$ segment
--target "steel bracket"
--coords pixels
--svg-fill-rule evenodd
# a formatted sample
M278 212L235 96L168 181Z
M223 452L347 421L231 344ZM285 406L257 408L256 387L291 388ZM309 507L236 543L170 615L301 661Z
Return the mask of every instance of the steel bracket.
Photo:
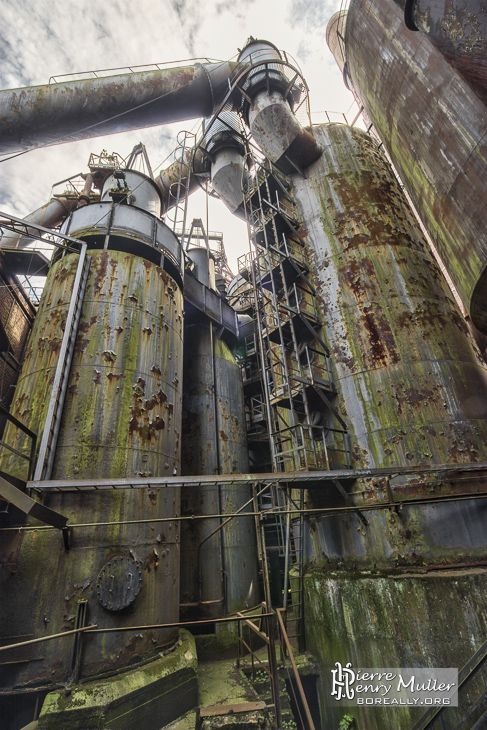
M333 483L340 493L344 498L349 506L355 506L351 498L337 479L332 479ZM366 527L368 527L369 523L367 519L361 510L357 508L355 511L357 515L364 525Z

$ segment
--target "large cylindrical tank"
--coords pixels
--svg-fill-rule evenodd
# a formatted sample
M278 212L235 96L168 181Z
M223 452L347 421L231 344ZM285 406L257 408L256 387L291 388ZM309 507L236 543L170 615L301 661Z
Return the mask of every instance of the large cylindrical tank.
M118 251L90 251L91 266L57 447L53 478L112 478L171 475L179 470L179 425L181 413L182 343L182 293L170 276L159 267L141 258ZM32 408L36 397L45 393L45 376L49 377L50 354L59 346L59 332L53 332L53 321L60 326L66 316L77 260L75 255L53 264L36 329L29 348L34 360L32 364L26 363L19 388L19 397L23 397L23 413ZM36 408L37 430L42 416L42 408Z
M347 76L384 144L475 325L483 332L487 332L487 207L484 202L487 183L487 158L486 112L485 106L458 74L423 34L406 29L403 12L393 0L352 0L346 21L345 44Z
M62 415L52 474L52 479L100 479L169 476L180 472L180 428L182 405L182 321L183 299L179 283L161 266L167 257L172 272L180 256L178 239L155 217L130 205L112 206L107 202L77 210L69 220L70 234L87 239L91 262ZM18 540L12 572L3 580L3 619L6 636L25 634L36 637L71 630L75 625L79 601L88 601L88 620L104 628L139 626L177 622L179 617L179 524L170 520L180 512L180 496L177 488L157 489L133 489L51 493L45 496L45 504L68 518L73 527L70 551L66 551L59 530L25 531ZM55 262L50 270L28 347L11 412L38 435L42 432L78 261L77 254L69 254ZM178 628L159 630L139 630L90 635L84 639L80 677L90 677L119 670L151 657L178 638ZM27 661L12 666L6 682L20 687L35 683L47 686L68 680L72 671L71 637L30 646ZM5 471L15 475L16 465L10 456L1 463ZM121 593L114 603L110 597L114 590ZM125 230L120 215L131 225ZM153 243L146 241L150 229ZM137 234L137 219L143 224ZM88 223L97 219L97 227Z
M426 35L432 43L468 82L483 101L487 104L487 6L476 0L462 0L456 3L451 0L394 0L405 13L404 20L409 29L420 31Z
M186 476L248 473L249 469L242 384L238 367L228 346L211 331L212 324L194 324L186 327L185 339L192 344L185 350L184 367L182 473ZM181 533L182 552L181 559L181 594L183 606L192 614L213 617L255 605L258 601L258 579L254 519L237 517L208 539L204 540L224 521L218 518L183 522ZM233 514L252 497L250 488L200 483L182 488L182 513L186 515Z
M344 42L346 22L348 14L346 10L340 10L331 17L327 25L326 36L327 43L340 69L343 74L346 60L345 55L345 47Z
M374 466L449 463L482 460L487 456L487 376L485 364L469 335L467 327L422 236L389 165L374 139L359 129L341 125L323 125L312 130L326 152L309 170L309 180L294 178L294 189L308 229L315 280L323 305L328 340L334 354L342 413L346 413L354 431L355 465Z
M307 563L304 576L306 646L318 659L325 679L338 662L361 666L430 666L433 657L436 666L462 667L485 639L485 570L473 568L485 563L486 538L483 523L486 499L455 500L455 494L474 492L483 484L461 474L447 478L401 474L401 467L440 464L487 461L487 370L412 214L397 181L377 142L361 130L343 125L314 127L312 131L325 150L322 158L307 170L307 179L294 177L293 186L307 232L313 277L323 309L325 331L335 363L340 412L352 426L354 466L391 467L391 476L359 480L346 487L355 503L401 500L399 512L382 509L366 511L366 526L355 513L312 515L306 523L304 540ZM353 711L358 727L383 730L394 727L412 727L421 713L410 708L363 707ZM322 694L323 725L336 727L344 710L330 704L327 688ZM307 502L314 506L336 506L338 498L311 490ZM409 504L411 498L431 498L442 494L448 499L437 504ZM476 686L468 701L474 703L482 692ZM448 641L437 628L448 626Z

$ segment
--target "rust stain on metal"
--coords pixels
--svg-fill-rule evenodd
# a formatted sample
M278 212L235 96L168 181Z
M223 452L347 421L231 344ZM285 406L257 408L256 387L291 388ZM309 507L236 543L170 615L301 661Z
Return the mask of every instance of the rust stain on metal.
M438 267L433 261L390 169L373 140L361 131L340 124L316 128L315 134L325 150L323 157L309 169L309 182L296 180L295 188L309 231L310 259L336 369L340 411L346 414L354 426L354 456L356 464L429 463L447 462L450 457L468 462L470 453L477 458L480 443L487 444L487 375L485 365L469 338L466 327L445 290ZM451 447L460 440L465 442L465 450Z
M105 376L110 380L108 381L116 380L117 382L121 379L127 377L122 373L118 373L118 374L111 372L110 372Z
M144 401L144 407L146 410L150 410L154 408L158 404L164 404L167 400L167 396L165 392L161 389L156 393L149 399Z
M102 287L102 283L106 275L109 255L107 251L103 251L100 256L96 258L96 261L92 262L91 266L96 268L97 274L94 280L94 291L100 291Z
M487 94L485 66L474 80L476 59L482 58L487 65L487 53L476 54L468 42L481 38L477 31L483 25L481 47L487 48L487 8L468 1L454 8L448 1L417 0L415 6L425 19L423 31L429 34L427 39L422 33L412 33L404 26L404 12L394 3L385 3L380 0L351 0L346 27L347 64L354 88L383 142L475 325L482 331L487 328L485 291L485 278L487 269L486 212L483 200L487 182L485 120L485 105ZM436 43L435 37L447 59L463 74L471 61L473 74L468 79L485 103L478 98L467 83L462 84L448 62L429 41ZM458 42L463 34L466 47L465 52L453 46L453 35ZM431 103L438 93L442 93L441 103ZM455 95L445 90L455 87Z
M456 69L472 87L482 100L487 104L487 6L475 0L465 0L461 3L454 4L451 0L416 0L413 13L413 19L417 28L426 35L435 47Z

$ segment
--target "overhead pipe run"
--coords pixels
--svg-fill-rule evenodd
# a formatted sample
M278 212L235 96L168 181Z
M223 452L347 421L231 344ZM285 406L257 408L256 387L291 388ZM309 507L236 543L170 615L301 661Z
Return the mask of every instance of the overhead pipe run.
M242 209L243 189L248 173L246 166L240 119L236 111L220 111L229 90L231 79L240 74L243 102L241 110L253 137L268 159L287 173L305 169L321 155L321 149L312 135L300 125L293 112L292 83L286 77L281 54L273 44L251 38L235 63L223 62L145 72L127 73L121 75L0 91L0 154L16 153L40 145L45 146L203 116L207 119L208 134L204 139L205 146L186 151L156 178L156 182L162 197L162 216L177 202L175 191L183 179L187 194L197 191L201 178L211 177L212 187L231 212L238 214ZM65 197L55 198L26 218L49 228L59 226L74 209L88 204L90 191L94 181L89 177L79 199ZM12 234L2 244L8 247L24 247L30 239Z
M74 210L90 204L90 195L94 186L100 185L104 176L100 172L90 173L82 176L85 181L83 189L79 195L73 194L66 194L53 197L50 201L28 215L23 219L27 222L52 229L59 227ZM15 233L7 233L3 236L1 248L21 250L33 242L33 238L20 232ZM37 233L32 229L31 234Z
M139 72L0 91L0 154L16 153L38 146L46 146L190 119L211 116L218 108L228 90L228 83L238 65L233 62L220 62L152 71Z
M53 198L47 203L42 206L25 217L24 221L47 228L57 228L77 206L78 202L78 198L59 197L61 198ZM5 249L22 249L33 242L32 237L21 233L9 233L5 232L2 241L1 247ZM36 231L32 228L33 235Z

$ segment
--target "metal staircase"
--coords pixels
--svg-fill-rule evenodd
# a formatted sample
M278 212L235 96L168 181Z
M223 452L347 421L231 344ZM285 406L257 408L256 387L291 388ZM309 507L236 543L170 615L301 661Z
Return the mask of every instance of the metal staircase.
M251 166L255 172L248 182L244 197L249 236L252 245L251 253L239 260L239 274L247 283L247 288L239 292L239 308L254 319L254 334L247 336L241 364L247 405L247 420L250 448L257 439L268 446L268 457L272 471L279 473L351 468L351 451L347 425L332 403L337 393L333 381L330 351L322 334L321 317L315 290L310 281L305 239L299 233L299 213L287 189L284 177L267 161L262 162L250 150ZM268 572L271 604L288 608L289 636L303 649L303 587L305 490L288 490L275 485L260 496L257 504L263 529L261 540L263 573Z

